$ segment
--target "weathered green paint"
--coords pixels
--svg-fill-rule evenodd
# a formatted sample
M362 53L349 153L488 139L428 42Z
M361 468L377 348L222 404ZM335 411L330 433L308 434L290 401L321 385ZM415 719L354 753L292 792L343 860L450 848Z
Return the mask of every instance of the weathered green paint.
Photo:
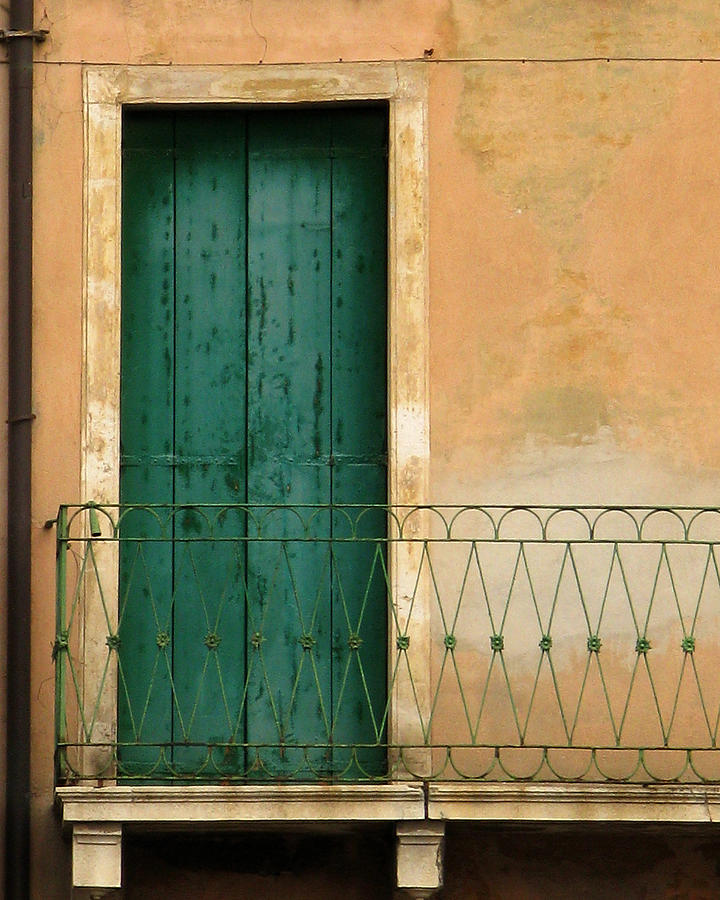
M385 503L386 496L386 110L379 108L126 114L124 129L122 446L121 495L123 502L299 504ZM370 583L376 546L331 545L338 518L324 511L313 526L317 543L294 543L291 523L278 525L275 543L250 543L245 551L218 542L182 543L193 534L192 512L175 518L175 547L144 545L142 562L153 567L153 584L167 583L166 596L139 601L130 590L121 625L124 668L138 674L127 689L136 709L140 684L153 683L145 724L139 736L120 691L120 738L147 741L343 744L375 742L385 702L386 590L380 553ZM317 752L311 765L319 770L338 770L346 757ZM175 747L174 765L192 767L198 751ZM169 647L158 650L155 636L165 627L172 636ZM123 582L132 583L132 560L122 560ZM175 696L158 672L164 667L173 673ZM386 526L380 516L367 532L382 537ZM206 639L216 633L220 644L209 650ZM383 761L369 757L362 762L377 768ZM295 770L299 760L287 758L287 770Z
M367 109L350 116L338 117L333 127L332 270L332 413L332 495L334 503L363 503L365 496L384 497L386 490L386 471L382 463L387 453L386 399L386 325L383 317L371 314L371 286L385 283L385 255L378 249L378 235L386 235L386 193L367 189L370 184L384 184L387 165L384 150L384 121ZM333 693L336 729L347 743L362 743L375 738L384 711L378 699L385 696L385 550L373 544L338 544L336 548L333 591ZM376 750L358 754L362 765L372 770L383 763ZM373 521L362 522L367 534L383 533L382 514L375 512ZM335 521L335 529L343 534L342 521Z
M246 280L244 245L246 239L244 117L218 112L175 116L176 244L175 321L175 432L174 503L244 501L246 424L245 321L242 302ZM175 546L174 684L177 695L174 728L174 740L226 742L242 698L242 677L223 678L222 672L244 672L244 619L241 568L235 565L235 549L225 543L210 542ZM175 538L193 537L192 514L188 513L177 518ZM175 749L174 762L184 767L197 766L197 751ZM211 633L222 634L221 644L210 654L203 640Z
M173 468L166 462L173 449L174 395L172 373L173 362L174 202L173 117L166 114L127 121L124 129L123 170L122 268L124 305L122 327L121 451L122 455L121 501L162 503L173 497ZM128 664L123 667L118 694L118 740L122 741L163 742L171 732L172 708L168 702L170 676L165 659L158 661L155 640L159 622L165 626L171 622L172 572L172 548L163 544L146 544L141 547L123 546L121 555L120 622L121 649ZM148 536L149 519L145 517L126 524L137 536ZM132 759L140 766L153 758L153 751L135 750Z
M331 501L330 454L330 313L331 191L329 114L315 113L299 120L292 112L270 113L251 122L248 145L249 181L248 185L249 353L248 357L250 461L248 469L248 495L261 503L327 503ZM249 693L248 740L259 743L278 743L288 739L326 744L331 703L330 664L329 566L322 566L327 544L284 545L252 546L248 566L251 577L250 603L257 619L268 624L262 629L264 666L255 665ZM288 633L272 626L284 610L294 610L294 628ZM316 641L308 651L298 642L304 633ZM296 565L298 552L303 553L303 566Z

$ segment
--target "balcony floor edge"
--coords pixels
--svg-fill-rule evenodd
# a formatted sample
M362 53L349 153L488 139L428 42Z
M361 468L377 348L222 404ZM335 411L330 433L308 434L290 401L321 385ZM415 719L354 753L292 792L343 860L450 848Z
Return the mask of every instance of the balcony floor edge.
M92 822L144 826L225 826L268 823L273 824L423 820L559 822L645 822L687 824L715 823L720 821L720 785L675 784L649 785L634 784L468 783L430 783L427 787L427 811L423 786L419 781L377 785L327 785L293 784L271 785L67 786L57 788L55 794L65 825Z
M502 783L462 784L445 783L428 785L428 818L460 821L533 822L621 822L687 824L716 823L720 821L720 785L676 784L608 784Z
M78 786L56 787L56 800L62 810L63 822L68 825L87 822L176 827L202 825L210 827L268 823L353 822L419 820L425 818L425 797L422 783L413 782L375 785L318 785L306 784L258 785Z

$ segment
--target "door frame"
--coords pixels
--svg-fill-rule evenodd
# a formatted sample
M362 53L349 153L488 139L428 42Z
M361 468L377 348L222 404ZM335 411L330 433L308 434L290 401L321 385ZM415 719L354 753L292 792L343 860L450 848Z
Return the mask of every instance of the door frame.
M430 448L429 409L427 65L422 62L403 63L351 63L244 66L86 66L83 73L84 151L83 341L80 481L83 501L114 505L119 499L120 440L121 184L122 108L127 105L258 105L385 100L389 106L388 165L388 504L417 506L428 502ZM422 544L394 544L390 564L395 614L389 623L388 666L394 672L396 657L396 621L402 628L412 608L412 645L405 652L413 672L412 684L403 666L394 682L388 738L390 743L422 744L430 707L430 594L417 579ZM86 595L82 649L84 680L95 705L98 733L111 743L115 736L116 680L113 665L108 672L107 626L102 605ZM117 548L107 543L97 561L106 586L117 583ZM430 763L422 749L409 762L417 775ZM422 518L416 515L403 532L408 536L422 528ZM105 593L104 601L116 623L117 599ZM104 692L99 701L91 686L102 683Z

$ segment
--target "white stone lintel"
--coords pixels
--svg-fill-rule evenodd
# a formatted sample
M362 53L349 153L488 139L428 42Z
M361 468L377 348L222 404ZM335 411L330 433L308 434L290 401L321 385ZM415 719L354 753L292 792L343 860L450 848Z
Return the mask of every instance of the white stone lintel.
M588 822L713 823L720 821L720 785L678 784L566 784L512 783L483 784L437 783L428 786L428 815L430 819L476 821Z
M100 822L181 827L200 824L223 826L246 823L357 822L420 820L425 816L423 787L418 782L374 785L323 785L301 784L296 785L118 786L96 787L85 786L59 787L56 792L65 823Z

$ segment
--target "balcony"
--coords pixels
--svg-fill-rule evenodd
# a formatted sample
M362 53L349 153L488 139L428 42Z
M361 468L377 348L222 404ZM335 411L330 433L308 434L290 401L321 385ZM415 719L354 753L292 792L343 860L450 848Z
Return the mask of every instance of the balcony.
M720 641L720 510L699 508L102 506L61 507L57 520L56 757L58 791L68 821L152 819L198 821L496 818L706 821L718 807L720 686L716 673Z

